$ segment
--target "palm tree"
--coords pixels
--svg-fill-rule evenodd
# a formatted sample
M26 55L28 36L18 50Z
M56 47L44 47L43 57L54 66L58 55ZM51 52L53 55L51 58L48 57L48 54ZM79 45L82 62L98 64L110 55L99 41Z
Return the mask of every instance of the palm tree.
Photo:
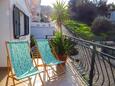
M55 4L53 4L54 11L53 15L53 19L56 20L56 23L60 32L62 33L62 24L65 19L67 19L68 14L67 13L67 7L68 7L66 3L62 0L57 0Z

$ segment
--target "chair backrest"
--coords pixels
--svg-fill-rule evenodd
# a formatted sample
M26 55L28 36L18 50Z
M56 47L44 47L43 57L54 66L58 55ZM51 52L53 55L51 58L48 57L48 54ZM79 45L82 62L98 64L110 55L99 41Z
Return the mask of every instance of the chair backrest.
M51 49L49 45L49 43L47 39L42 39L44 40L37 40L37 43L38 49L41 55L44 62L45 63L47 64L53 61L56 61L57 60L53 54L52 55Z
M18 42L7 42L7 46L9 55L11 62L11 64L16 75L18 78L20 75L24 75L23 74L28 72L28 70L30 70L33 66L34 68L30 54L28 43L27 41L20 41Z

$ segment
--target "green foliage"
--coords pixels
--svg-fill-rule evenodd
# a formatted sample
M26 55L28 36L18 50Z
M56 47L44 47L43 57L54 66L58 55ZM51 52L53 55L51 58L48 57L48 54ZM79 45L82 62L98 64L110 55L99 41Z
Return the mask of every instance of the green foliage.
M91 33L91 28L87 25L76 21L70 20L66 21L64 22L66 23L64 23L67 28L75 32L76 32L76 34L84 39L90 40L93 39L93 35L94 36L92 32Z
M67 7L68 7L65 2L64 2L60 0L56 0L56 2L57 3L53 4L54 12L52 16L52 19L55 20L56 20L57 25L59 28L60 30L63 22L63 21L67 19L68 18Z
M33 35L31 35L30 40L30 45L31 47L35 46L36 42L36 40L35 40Z
M75 30L77 34L81 37L85 39L90 40L93 38L93 33L91 32L91 28L85 24L80 24L78 29Z
M68 16L67 11L67 5L65 4L66 3L60 0L57 0L55 4L53 4L54 12L53 18L56 20L62 20L62 22L65 18L66 19L67 14Z
M72 20L67 20L69 21L65 21L64 23L67 27L72 29L73 30L77 29L79 25L74 21Z
M55 37L52 41L51 43L56 50L57 54L62 55L67 54L71 51L70 50L73 46L68 39L63 38L62 40L62 36L60 32L56 32L58 33L55 33Z
M106 5L107 1L108 0L70 0L69 3L69 7L68 9L69 13L69 17L70 15L71 19L76 20L78 20L85 23L89 25L91 25L93 21L98 15L107 16L108 14L108 8L109 10L107 3Z

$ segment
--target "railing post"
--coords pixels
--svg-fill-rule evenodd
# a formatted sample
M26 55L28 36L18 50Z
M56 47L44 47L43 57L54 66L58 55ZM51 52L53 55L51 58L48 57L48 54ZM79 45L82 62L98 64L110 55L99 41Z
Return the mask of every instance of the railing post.
M97 46L93 45L92 55L91 60L91 68L89 76L89 86L92 86L93 84L94 71L95 58L96 52L96 47Z

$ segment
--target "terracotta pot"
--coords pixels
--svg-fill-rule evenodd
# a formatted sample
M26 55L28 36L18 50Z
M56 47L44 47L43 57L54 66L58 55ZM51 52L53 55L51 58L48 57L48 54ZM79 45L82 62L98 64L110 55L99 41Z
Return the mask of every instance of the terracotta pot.
M58 55L58 59L61 61L64 61L63 65L64 64L65 64L67 59L67 55L63 54L65 55Z
M55 48L54 49L53 47L52 52L57 58L58 59L61 61L64 61L66 64L67 56L68 55L63 54L63 55L61 54L57 54Z
M64 61L64 63L57 65L57 67L56 68L58 73L62 73L65 72L66 67L65 64L67 59L67 55L58 55L58 59L61 61Z

